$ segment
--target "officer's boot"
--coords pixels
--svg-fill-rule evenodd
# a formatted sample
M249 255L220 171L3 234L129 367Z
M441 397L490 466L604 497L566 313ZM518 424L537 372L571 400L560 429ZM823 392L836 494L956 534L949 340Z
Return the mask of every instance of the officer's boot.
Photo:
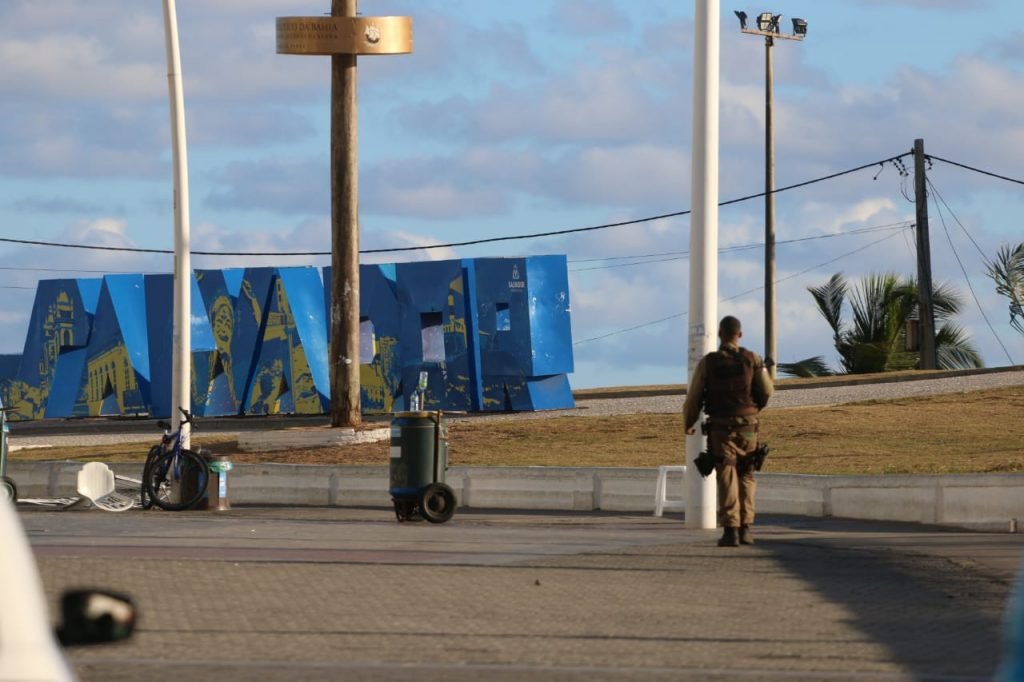
M718 542L718 546L725 547L738 547L740 543L737 533L736 527L726 526L722 536Z
M743 525L745 526L741 526L739 533L739 543L746 545L754 545L754 540L749 526Z

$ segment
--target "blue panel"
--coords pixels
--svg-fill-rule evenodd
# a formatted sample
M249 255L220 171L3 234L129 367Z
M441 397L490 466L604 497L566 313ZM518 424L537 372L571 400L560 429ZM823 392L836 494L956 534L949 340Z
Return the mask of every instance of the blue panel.
M143 275L106 275L104 281L116 314L121 336L128 350L134 370L148 380L150 374L148 339L148 331L146 321L146 308Z
M236 332L235 313L237 302L237 295L233 295L227 280L227 273L243 273L239 270L198 270L196 274L196 281L202 297L207 319L210 323L213 343L218 354L211 369L211 379L217 388L212 390L204 412L205 416L222 415L233 415L239 413L239 402L235 386L235 364L232 351L233 341ZM242 362L246 365L242 373L247 375L250 358L243 358ZM233 289L238 292L241 286L239 278L239 285ZM215 389L216 399L212 397ZM243 384L238 389L245 389Z
M482 361L480 344L479 295L476 268L476 261L467 258L463 263L463 269L466 286L466 330L469 347L469 388L471 395L471 410L476 411L482 410L484 405Z
M324 339L326 332L320 319L320 331L316 331L316 318L323 309L322 288L317 271L310 268L296 268L284 275L286 269L275 270L271 294L264 316L265 320L245 408L247 414L272 414L288 412L307 414L319 414L324 411L329 397L321 393L314 380L300 334L299 317L305 318L302 323L315 348L318 344L321 352L326 355ZM322 378L326 372L326 356L318 360L318 372ZM290 296L289 282L297 295L298 308L293 308ZM323 377L324 390L329 393L328 379Z
M69 418L74 416L76 402L81 390L80 382L82 377L87 355L87 349L83 348L65 352L59 355L55 380L47 400L46 418Z
M574 371L571 330L569 290L566 260L564 256L535 256L526 259L527 283L531 304L529 309L530 321L530 334L529 345L532 351L532 364L529 374L533 376L561 374Z
M144 275L146 321L149 330L148 339L149 358L152 362L150 378L151 391L150 396L150 413L152 417L165 418L170 417L172 390L173 329L173 275L168 274Z
M149 412L150 385L149 378L149 354L145 307L144 279L142 275L113 275L104 278L90 336L83 378L83 388L76 403L75 414L97 415L110 413L111 399L117 404L121 414L135 414ZM145 367L145 373L138 368L137 363Z
M252 268L246 269L235 307L234 314L235 323L231 346L232 373L234 386L241 411L247 412L256 371L255 364L261 354L268 309L271 302L276 276L273 268Z
M401 365L403 396L407 405L421 371L427 372L428 379L426 408L465 411L472 409L473 401L470 380L472 358L468 350L465 296L465 283L461 261L432 261L417 263L401 263L396 266L397 296L402 313L401 324ZM424 358L424 325L438 314L442 325L444 357L442 361L431 361Z
M98 278L93 278L89 279L79 279L75 280L77 284L83 305L86 311L91 314L95 314L97 306L102 283L102 279Z
M478 259L474 262L476 275L474 294L475 315L473 323L480 356L482 407L484 411L509 409L522 410L568 408L573 405L571 391L555 390L538 392L543 408L537 407L531 393L532 384L539 381L541 386L561 385L562 381L543 378L571 372L573 368L568 285L566 262L564 256L543 256L517 259Z
M190 302L191 306L191 319L190 342L192 351L211 351L216 349L213 333L204 302L196 277L193 275L191 282Z
M231 268L221 270L228 293L235 298L239 296L245 272L244 268Z
M325 305L323 284L316 268L280 268L279 273L291 312L297 339L293 340L302 348L312 381L308 388L304 379L301 383L304 397L311 389L318 391L326 405L330 395L330 380L328 363L327 326L324 314ZM303 403L303 397L298 397L299 404ZM301 390L295 386L293 381L293 390Z
M365 413L388 413L395 410L395 400L401 396L401 362L399 344L401 329L401 318L394 278L394 266L365 265L360 267L360 316L369 320L373 329L373 339L361 340L361 344L372 341L373 347L360 350L373 358L368 363L361 360L360 374L361 384L361 407Z
M47 395L52 391L58 357L61 353L84 346L88 343L92 322L92 315L81 293L82 287L91 280L63 279L39 281L23 352L16 379L10 383L8 406L16 410L8 416L14 419L36 419L45 417ZM95 301L89 299L95 309Z
M14 383L16 382L22 355L4 354L0 356L0 407L7 405L14 405L15 401L13 394Z
M570 385L566 374L559 374L546 377L532 378L527 381L527 388L530 399L530 405L528 409L533 410L569 409L575 406Z
M0 354L0 382L8 382L15 379L17 375L22 356L15 354Z

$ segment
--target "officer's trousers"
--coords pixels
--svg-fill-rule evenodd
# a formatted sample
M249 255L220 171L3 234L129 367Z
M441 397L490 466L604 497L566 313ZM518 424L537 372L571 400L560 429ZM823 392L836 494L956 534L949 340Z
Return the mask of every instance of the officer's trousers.
M754 423L740 424L731 424L726 429L714 424L709 434L709 453L716 457L716 473L718 488L718 513L720 526L728 527L750 526L754 523L755 511L756 482L753 467L745 466L747 457L757 449L757 420L748 420Z

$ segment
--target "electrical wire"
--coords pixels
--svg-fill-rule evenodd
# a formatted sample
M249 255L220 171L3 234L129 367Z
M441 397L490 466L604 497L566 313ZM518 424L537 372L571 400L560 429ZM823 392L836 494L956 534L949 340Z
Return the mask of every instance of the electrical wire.
M1010 354L987 316L973 287L965 267L953 242L941 208L938 202L933 199L936 209L952 252L961 270L968 288L986 324L990 330L1006 356L1011 366L1015 364ZM929 180L929 185L934 187Z
M977 242L963 224L956 216L933 183L930 178L926 178L928 185L935 197L939 199L967 237L975 247L986 263L990 263L990 260ZM937 210L940 208L936 206Z
M926 155L926 158L944 163L974 172L1013 183L1024 185L1024 180L1017 179L981 169L965 164L953 161L932 155Z
M571 263L579 263L626 259L644 259L651 258L657 260L638 260L634 262L610 264L606 265L571 269L570 272L580 272L651 264L686 259L690 251L678 251L654 254L588 259L569 261ZM914 224L909 221L904 222L858 229L838 233L814 235L805 237L776 241L777 246L822 239L847 236L885 230L904 229ZM757 242L729 247L723 247L718 250L720 254L764 248L764 242Z
M603 339L658 324L688 315L688 311L676 314L600 335L573 342L573 346ZM899 235L901 233L894 233L856 249L792 275L776 280L777 284L810 272L862 251ZM763 285L719 300L723 302L734 300L758 291L764 289Z
M687 215L693 211L687 210L643 218L591 226L519 235L511 235L435 245L360 250L360 254L392 253L476 245L487 243L537 238L609 229ZM23 245L138 253L173 254L174 250L71 244L9 238L0 238L0 242L12 243ZM773 195L833 179L904 158L911 153L903 154L809 180L775 189ZM191 255L212 256L282 257L295 256L330 256L332 252L235 252L190 250ZM765 191L721 202L718 206L723 207L765 196Z

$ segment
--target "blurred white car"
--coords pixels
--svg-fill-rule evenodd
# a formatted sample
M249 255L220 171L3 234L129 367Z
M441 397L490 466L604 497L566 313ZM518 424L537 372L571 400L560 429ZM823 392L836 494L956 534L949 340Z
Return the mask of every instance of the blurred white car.
M95 591L77 591L64 594L62 600L63 622L57 634L52 630L43 588L28 541L12 503L0 498L0 618L0 682L63 682L75 679L58 643L68 645L108 642L129 637L134 627L135 613L131 601L123 596Z

